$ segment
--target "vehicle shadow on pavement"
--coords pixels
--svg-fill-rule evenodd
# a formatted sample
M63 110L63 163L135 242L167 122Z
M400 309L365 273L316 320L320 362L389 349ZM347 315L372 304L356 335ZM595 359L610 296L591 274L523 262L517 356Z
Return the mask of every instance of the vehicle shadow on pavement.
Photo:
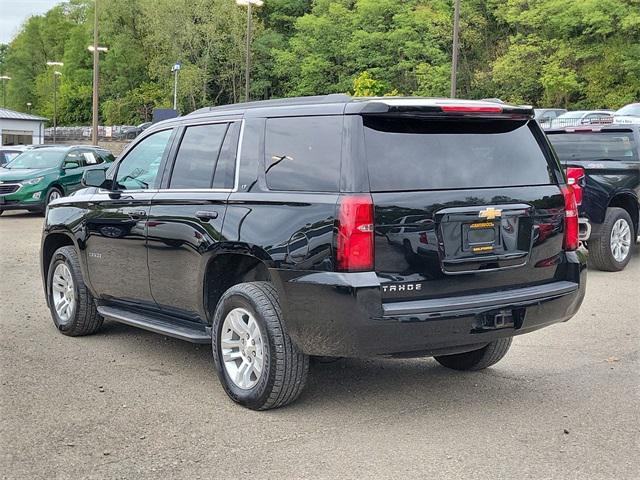
M458 372L441 367L433 358L399 359L338 359L330 363L321 363L312 359L307 386L298 400L286 408L265 413L279 415L310 409L323 411L327 408L348 408L355 401L374 410L384 410L387 403L391 406L399 397L404 399L407 408L416 408L427 405L431 408L452 408L457 411L462 404L452 405L451 398L486 409L486 402L495 403L496 395L504 397L499 403L517 399L520 404L538 401L536 393L527 400L523 390L534 391L544 387L537 382L545 380L537 376L532 384L532 377L524 378L515 372L507 371L499 365L481 372ZM212 398L219 400L227 400L216 375L210 346L206 344L193 344L114 322L105 322L101 331L92 338L103 337L109 342L118 342L123 349L136 352L137 357L143 356L150 372L158 372L152 367L162 364L162 374L183 377L203 376L211 390Z

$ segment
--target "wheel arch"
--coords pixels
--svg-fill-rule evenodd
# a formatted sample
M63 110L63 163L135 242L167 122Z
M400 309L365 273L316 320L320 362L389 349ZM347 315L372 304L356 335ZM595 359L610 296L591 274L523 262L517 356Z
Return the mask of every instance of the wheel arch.
M259 281L273 282L273 279L269 270L269 260L253 255L244 249L239 251L225 251L210 259L206 266L203 281L203 299L204 311L207 317L207 323L211 324L214 312L220 298L227 289L239 283Z
M639 232L639 210L638 199L633 193L627 192L622 192L614 195L611 199L608 205L608 208L616 207L621 208L628 212L631 218L634 230L634 237L638 236Z
M41 265L43 284L48 305L49 299L48 284L47 280L49 272L50 263L55 251L64 246L72 246L78 251L77 246L73 237L69 232L61 231L57 231L47 234L43 240L41 248Z

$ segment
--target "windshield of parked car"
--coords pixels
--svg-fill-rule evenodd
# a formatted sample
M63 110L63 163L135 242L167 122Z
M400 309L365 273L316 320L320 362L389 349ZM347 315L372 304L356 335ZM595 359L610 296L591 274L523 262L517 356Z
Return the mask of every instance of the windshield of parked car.
M627 105L616 111L616 115L623 115L640 116L640 103L636 104L633 104Z
M64 156L64 152L56 150L36 149L21 153L4 167L8 169L42 169L55 167L60 165Z
M548 136L561 161L580 160L615 160L638 161L638 152L636 143L632 132L581 132L579 133L567 133L549 134Z

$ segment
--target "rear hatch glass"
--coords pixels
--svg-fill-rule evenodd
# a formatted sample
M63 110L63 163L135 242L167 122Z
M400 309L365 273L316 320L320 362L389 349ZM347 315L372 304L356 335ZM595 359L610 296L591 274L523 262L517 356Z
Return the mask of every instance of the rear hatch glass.
M566 162L573 160L605 160L638 161L638 152L636 143L632 132L604 132L550 133L548 136L560 160Z
M409 118L365 116L364 121L366 150L371 191L392 191L434 189L449 189L551 184L553 180L545 157L526 121L494 120L444 121L422 120Z

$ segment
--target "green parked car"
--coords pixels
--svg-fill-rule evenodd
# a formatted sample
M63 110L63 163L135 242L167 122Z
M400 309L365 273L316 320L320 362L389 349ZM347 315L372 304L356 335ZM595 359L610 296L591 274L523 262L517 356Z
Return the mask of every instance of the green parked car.
M43 212L50 201L60 197L66 196L81 188L81 179L84 171L90 169L106 169L115 157L107 150L98 147L86 146L56 146L28 150L22 153L0 169L0 215L6 210L23 210Z

